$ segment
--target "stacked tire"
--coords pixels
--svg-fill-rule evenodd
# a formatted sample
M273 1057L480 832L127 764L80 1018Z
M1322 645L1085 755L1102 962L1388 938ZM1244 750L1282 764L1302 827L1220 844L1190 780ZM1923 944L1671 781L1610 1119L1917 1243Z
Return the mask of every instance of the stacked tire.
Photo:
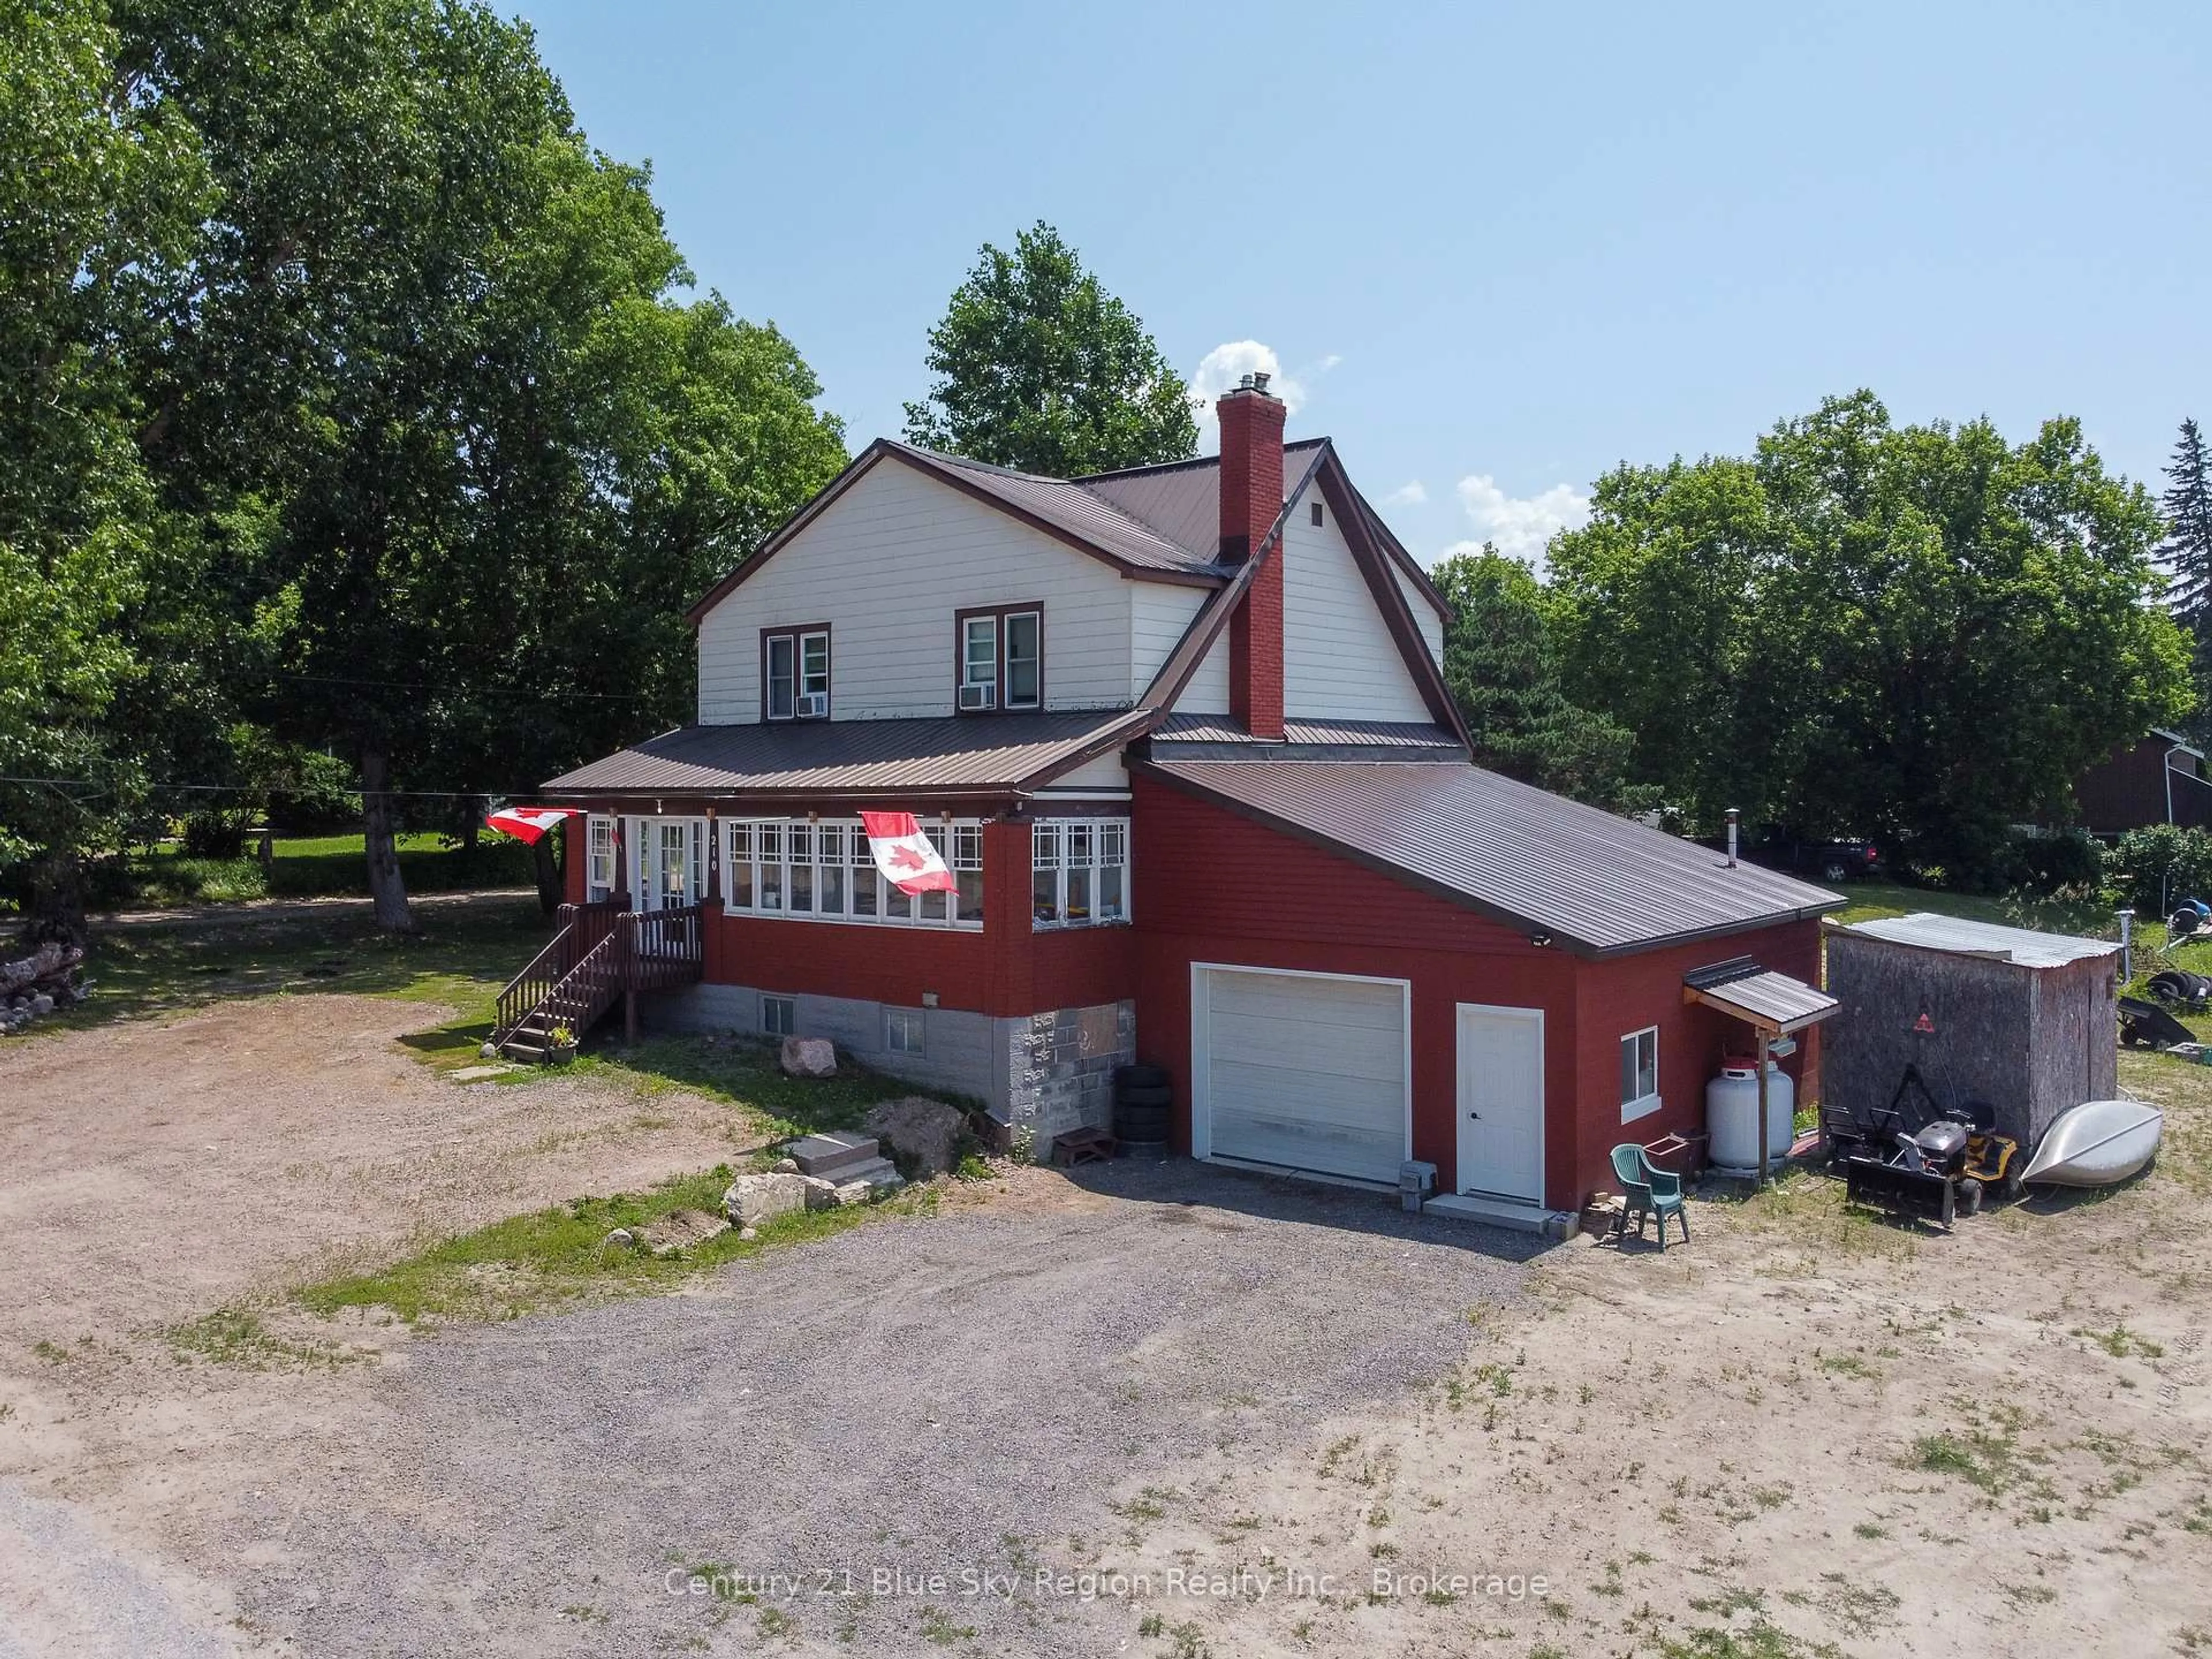
M1115 1081L1115 1133L1120 1141L1139 1147L1162 1146L1168 1140L1172 1092L1167 1071L1158 1066L1139 1063L1118 1067Z

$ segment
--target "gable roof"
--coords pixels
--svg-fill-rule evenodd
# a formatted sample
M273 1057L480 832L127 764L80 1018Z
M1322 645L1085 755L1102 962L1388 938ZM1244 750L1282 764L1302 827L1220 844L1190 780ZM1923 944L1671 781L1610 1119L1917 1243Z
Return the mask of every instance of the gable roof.
M1522 931L1550 934L1577 955L1601 957L1813 917L1845 902L1825 890L1747 863L1729 869L1714 851L1459 761L1168 760L1133 761L1133 769Z

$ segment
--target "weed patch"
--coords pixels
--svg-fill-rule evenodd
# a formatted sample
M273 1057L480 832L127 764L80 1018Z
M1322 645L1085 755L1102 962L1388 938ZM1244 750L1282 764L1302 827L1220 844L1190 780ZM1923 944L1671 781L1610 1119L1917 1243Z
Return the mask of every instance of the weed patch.
M294 1292L299 1304L325 1317L347 1308L383 1307L406 1322L495 1322L578 1299L646 1293L672 1285L705 1268L834 1234L889 1214L914 1214L931 1210L931 1193L902 1196L881 1204L796 1212L764 1224L750 1241L732 1229L675 1258L655 1258L602 1243L614 1228L636 1229L682 1207L716 1212L732 1175L727 1165L666 1182L643 1194L580 1199L452 1237L378 1270L325 1279Z

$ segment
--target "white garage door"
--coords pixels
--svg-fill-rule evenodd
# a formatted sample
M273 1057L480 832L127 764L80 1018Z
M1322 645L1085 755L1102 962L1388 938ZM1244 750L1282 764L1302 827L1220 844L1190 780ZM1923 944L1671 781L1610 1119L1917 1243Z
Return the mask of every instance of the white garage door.
M1194 968L1194 1150L1198 1156L1232 1158L1395 1185L1408 1151L1407 987L1401 982L1199 965Z

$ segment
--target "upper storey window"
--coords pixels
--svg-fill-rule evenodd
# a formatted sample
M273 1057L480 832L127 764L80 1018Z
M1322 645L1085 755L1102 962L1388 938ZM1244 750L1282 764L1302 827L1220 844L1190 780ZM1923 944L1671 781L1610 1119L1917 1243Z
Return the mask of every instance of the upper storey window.
M831 650L830 629L827 625L769 629L762 632L763 717L771 721L829 718L830 711Z
M958 612L956 618L956 707L963 713L1034 710L1042 708L1042 605L1029 604Z

